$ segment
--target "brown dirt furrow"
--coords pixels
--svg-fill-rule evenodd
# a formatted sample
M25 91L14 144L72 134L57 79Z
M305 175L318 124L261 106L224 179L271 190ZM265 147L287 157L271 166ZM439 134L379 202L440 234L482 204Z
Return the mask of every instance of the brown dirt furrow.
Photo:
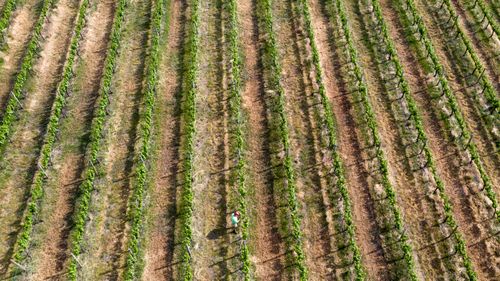
M493 153L495 150L494 145L488 135L488 130L485 126L481 118L479 110L480 104L474 97L474 89L471 88L467 89L467 82L463 78L464 74L460 69L459 60L454 57L452 53L453 42L447 42L443 34L444 30L440 29L437 23L440 22L435 13L431 11L431 0L420 0L415 2L418 9L425 23L436 52L448 78L449 84L454 93L462 113L473 136L483 163L493 183L494 188L499 195L500 191L500 169L497 168L500 163L499 153Z
M323 280L337 274L336 269L342 272L342 265L336 260L334 247L338 247L341 245L332 245L333 227L327 215L327 211L334 212L334 210L328 208L329 202L327 189L330 188L322 172L327 169L323 162L324 156L321 150L321 136L317 130L321 130L316 118L320 105L314 91L311 78L314 78L307 61L311 59L310 47L305 44L305 34L301 15L296 12L296 1L283 0L275 2L276 31L283 68L282 79L287 101L286 109L290 128L291 152L296 164L298 198L301 204L302 224L302 230L304 237L304 249L306 257L306 265L309 270L309 279L314 280Z
M33 76L29 78L28 85L25 90L27 95L23 101L23 109L19 116L19 120L14 126L13 134L2 158L3 163L2 176L4 184L1 189L1 197L0 225L2 225L1 244L0 257L5 260L9 258L12 248L10 247L16 236L25 206L26 195L28 194L33 172L37 164L37 158L46 122L49 115L54 92L60 77L66 54L79 1L68 1L63 1L56 9L51 12L48 23L43 29L42 34L45 38L41 46L40 58L35 62Z
M384 257L379 234L380 230L376 222L374 201L369 191L368 174L365 164L362 160L364 154L361 137L356 130L355 112L347 92L347 86L341 71L341 62L335 45L336 41L334 37L335 31L339 27L330 22L324 5L322 5L322 1L315 0L310 2L311 7L313 27L317 36L317 42L321 63L325 71L325 82L331 102L337 125L338 149L346 166L346 174L348 189L353 205L353 218L357 228L356 239L360 248L366 270L371 278L378 279L387 277L387 268L388 264Z
M17 5L20 5L12 15L10 24L6 31L4 46L0 46L0 107L1 111L0 116L3 116L3 111L7 102L9 94L13 86L15 77L20 65L25 49L25 47L31 36L31 32L39 13L36 8L38 0L29 0L25 3Z
M257 22L256 7L255 1L245 1L238 4L238 12L240 20L240 31L245 67L245 82L242 97L242 105L248 120L246 131L251 132L248 136L247 143L247 166L249 170L248 182L251 192L248 205L251 224L249 229L250 237L251 260L255 266L255 279L260 280L286 280L284 275L285 267L285 248L284 239L280 236L278 229L276 204L274 196L274 189L269 142L269 128L270 124L263 86L263 76L260 55L260 36Z
M51 169L47 170L48 178L45 188L45 195L42 203L40 217L42 222L35 226L33 238L34 242L31 253L33 268L25 274L29 280L62 279L65 273L64 269L68 258L68 238L75 197L83 169L85 150L94 106L100 82L114 10L114 2L91 1L90 13L88 17L79 48L79 58L75 64L75 73L60 129L57 143L53 153Z
M178 276L175 271L175 247L174 242L176 234L175 230L176 220L177 187L180 186L177 178L180 173L178 166L179 162L180 126L180 97L182 49L183 40L185 32L185 18L186 6L184 1L172 1L170 8L170 18L169 35L166 43L164 55L160 69L160 79L158 89L156 128L158 128L158 137L155 141L157 159L154 174L154 181L150 190L151 201L148 217L148 229L145 240L145 266L143 276L143 280L171 280Z
M421 110L424 125L429 141L429 146L435 157L438 170L445 185L446 193L450 196L451 202L454 207L454 214L459 225L459 229L463 234L468 247L468 252L474 264L480 280L485 280L497 274L491 265L496 264L493 250L498 248L498 241L490 237L490 220L485 220L483 200L476 193L475 185L471 183L474 175L469 166L461 165L456 148L447 141L447 135L444 131L444 125L438 117L434 103L426 90L429 81L421 67L414 67L419 65L418 60L408 45L396 11L391 0L382 0L383 12L393 37L403 39L396 41L396 47L416 101L419 108L433 110Z
M149 29L148 31L151 5L149 1L130 1L125 17L124 32L121 41L120 53L112 85L113 89L109 107L110 115L106 125L103 146L104 157L103 166L105 177L98 180L96 186L99 196L95 196L89 208L91 218L85 231L84 237L86 251L79 258L82 265L81 276L84 280L96 280L100 279L115 280L119 278L125 265L126 237L127 218L126 214L133 168L134 147L136 140L136 129L138 120L140 97L142 89L145 58L148 44Z

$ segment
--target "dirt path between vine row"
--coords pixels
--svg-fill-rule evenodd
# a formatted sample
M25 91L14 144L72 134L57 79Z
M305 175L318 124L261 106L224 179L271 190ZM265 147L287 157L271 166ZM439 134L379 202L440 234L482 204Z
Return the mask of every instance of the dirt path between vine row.
M155 144L157 158L154 173L154 180L150 190L151 206L148 211L148 229L145 240L145 266L143 276L143 280L172 280L177 277L175 266L176 261L174 240L176 233L175 228L177 215L176 211L177 195L177 190L180 185L178 178L180 172L178 167L179 159L180 132L181 128L180 119L180 97L182 50L185 34L185 21L186 5L185 1L172 1L170 8L170 23L166 45L159 72L160 76L158 91L157 108L155 126L158 132Z
M257 22L256 1L244 1L238 4L238 11L240 23L240 33L243 50L245 73L245 82L242 97L242 104L248 121L246 131L249 132L247 139L248 150L246 154L249 172L248 185L252 191L249 196L250 224L249 230L250 236L249 246L252 250L250 259L255 266L255 278L259 280L286 280L284 275L285 267L285 246L283 238L279 235L276 214L276 207L273 190L273 180L269 141L269 123L268 110L266 106L262 68L260 57L260 36Z
M99 191L93 199L89 208L91 220L87 225L83 239L86 243L86 250L79 258L81 264L80 275L83 280L96 280L100 279L115 280L120 278L125 265L127 232L128 227L126 213L133 175L134 151L137 136L136 132L141 102L144 69L150 29L151 1L130 1L126 9L123 33L121 38L120 53L117 59L117 64L112 84L113 91L110 98L109 110L110 114L106 122L104 140L102 144L104 177L96 183L95 188Z
M429 140L428 144L435 157L438 171L445 185L445 189L454 207L454 215L459 225L459 229L463 234L468 247L468 251L480 279L485 280L494 275L491 265L495 264L492 250L498 245L488 234L490 221L484 221L485 218L478 215L482 208L483 200L477 195L473 195L478 191L469 184L470 170L468 166L460 166L460 160L456 156L456 149L445 140L446 136L433 103L428 94L425 90L429 82L418 63L417 59L408 47L408 43L405 38L404 32L399 21L397 13L393 8L391 0L381 0L384 14L393 38L403 38L395 42L399 54L413 94L419 108L425 108L433 110L422 110L423 123Z
M369 276L375 279L387 277L388 264L383 255L381 243L379 236L380 231L375 219L375 203L369 192L368 176L364 162L359 158L364 155L360 137L357 133L354 109L348 96L346 82L341 71L341 63L333 39L333 27L327 16L325 8L320 0L310 1L313 27L316 35L321 64L325 72L324 82L328 90L328 95L332 103L332 108L337 124L338 150L346 167L346 182L353 205L353 219L356 226L356 239L361 251L364 265Z
M2 177L5 182L1 189L2 207L0 214L0 225L2 225L2 243L0 257L5 261L4 265L7 266L7 260L12 253L11 243L15 243L26 204L26 196L29 192L34 171L36 167L43 134L54 96L50 94L55 91L64 64L78 5L78 1L65 0L60 6L50 12L48 23L41 32L45 39L40 45L41 51L39 59L34 62L34 69L25 89L26 95L22 101L23 107L19 113L19 120L14 123L13 133L2 157L7 167L2 172Z
M90 11L79 49L79 58L75 64L75 73L60 128L58 139L53 154L52 161L53 165L48 171L48 180L45 186L45 194L40 217L42 222L35 226L33 238L34 242L31 256L33 257L33 271L26 274L28 279L35 280L42 280L46 278L59 278L66 273L65 267L68 260L68 239L76 191L79 185L84 163L84 155L95 101L100 82L107 44L113 18L114 10L113 2L91 2Z
M492 153L496 150L493 143L487 135L486 128L482 121L479 110L479 103L473 98L474 92L464 88L467 86L465 80L461 77L464 75L460 70L458 63L451 52L450 48L442 34L443 31L438 27L435 13L431 11L429 0L420 0L415 2L422 16L428 30L429 36L434 44L435 50L443 66L444 71L447 75L450 87L453 91L464 118L476 144L484 166L493 183L493 187L497 194L500 194L500 169L498 169L500 159L498 153Z
M0 116L3 116L3 111L7 103L9 94L14 84L14 80L21 63L25 50L26 45L31 37L32 30L39 14L36 7L39 1L37 0L28 0L26 3L18 4L18 7L11 16L11 20L9 26L5 31L5 40L0 49Z

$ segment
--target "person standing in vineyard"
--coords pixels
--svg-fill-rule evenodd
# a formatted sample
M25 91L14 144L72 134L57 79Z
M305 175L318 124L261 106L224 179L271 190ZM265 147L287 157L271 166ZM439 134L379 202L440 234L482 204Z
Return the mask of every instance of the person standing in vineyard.
M240 213L237 211L235 211L231 213L231 222L234 229L234 233L237 233L237 229L240 218Z

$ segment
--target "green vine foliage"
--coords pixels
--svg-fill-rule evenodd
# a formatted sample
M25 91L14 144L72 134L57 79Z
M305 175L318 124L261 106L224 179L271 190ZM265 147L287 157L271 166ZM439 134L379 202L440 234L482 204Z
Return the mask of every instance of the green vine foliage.
M493 17L492 12L483 0L474 0L473 4L471 5L470 6L470 1L467 2L468 6L472 9L479 7L483 15L483 20L482 18L481 23L485 20L487 21L488 25L492 28L492 32L491 37L494 33L500 40L500 29L498 23Z
M421 17L418 13L413 0L405 0L405 4L399 1L399 6L402 11L406 11L406 16L407 28L411 28L416 29L416 40L426 52L426 58L430 60L432 69L437 82L434 88L440 93L435 99L444 99L448 107L451 114L442 114L446 125L449 129L456 127L461 132L460 136L454 139L458 146L462 146L470 155L471 160L477 168L481 178L486 195L491 202L491 206L495 212L495 220L500 223L500 210L498 210L498 204L491 180L482 163L476 145L472 139L472 136L467 126L455 96L451 90L449 85L441 63L430 40L427 29L424 25Z
M364 81L363 72L359 63L357 51L354 45L344 6L341 0L335 0L335 4L330 0L329 1L335 8L340 20L342 30L342 34L346 42L345 46L351 67L351 71L354 78L354 85L361 98L360 102L363 109L363 119L367 125L372 139L372 146L376 148L376 154L375 156L379 163L379 172L381 176L381 182L386 194L386 200L390 206L394 221L394 226L400 235L400 243L403 254L403 259L406 265L407 277L410 280L418 280L415 269L415 263L413 259L413 251L408 240L405 230L400 210L397 205L396 193L389 179L388 163L381 146L381 140L378 131L375 114L369 99L368 88Z
M231 71L229 85L230 97L229 108L231 131L233 141L232 145L236 155L235 182L239 196L237 204L242 217L241 228L242 240L245 241L241 246L240 253L240 259L242 263L242 270L245 280L251 280L251 264L249 254L249 249L246 243L249 235L249 226L247 200L247 188L245 179L246 169L246 165L244 157L244 149L246 146L246 142L243 130L243 118L241 109L242 69L243 65L240 53L238 29L237 0L230 0L224 3L229 15L229 26L228 35L230 58L229 62Z
M106 57L102 79L98 95L99 99L98 105L93 118L90 134L90 141L88 145L88 160L83 175L83 180L78 189L78 196L76 200L75 211L72 220L73 225L70 234L70 251L75 258L82 252L81 246L89 211L89 207L95 179L101 174L100 167L99 157L102 151L102 143L101 143L111 91L111 83L113 76L121 40L122 28L127 0L120 0L117 4ZM78 261L73 257L68 264L68 278L71 280L77 280L78 268Z
M193 179L194 139L196 131L195 125L196 115L196 103L198 68L199 47L200 43L199 32L200 19L199 18L200 0L191 0L190 5L191 15L188 24L188 35L185 46L184 63L186 66L184 71L183 91L182 89L183 97L182 114L184 125L184 131L185 139L183 149L183 157L184 161L183 166L184 170L182 190L180 201L180 237L179 239L181 247L180 254L181 265L180 270L180 280L193 280L193 269L191 264L190 249L192 242L192 226L193 204Z
M473 69L469 67L469 72L476 77L481 86L482 90L480 94L486 99L486 103L482 106L483 108L482 117L495 142L496 147L500 149L500 140L497 132L495 133L499 124L499 117L500 103L490 80L487 75L484 75L485 69L479 57L475 51L473 45L458 23L458 16L453 5L451 4L450 0L440 0L442 3L438 10L445 9L449 15L449 21L451 21L450 25L445 27L446 31L454 34L453 36L457 41L459 38L465 49L464 53L455 51L457 57L472 60ZM476 3L480 3L477 0Z
M2 12L0 16L0 44L4 42L5 31L8 26L9 25L12 14L17 7L18 1L19 0L7 0L7 1L4 5Z
M78 45L80 41L82 31L85 25L85 16L90 2L86 0L81 3L79 11L70 45L66 63L63 70L62 79L58 84L55 95L55 99L53 103L49 120L38 160L38 168L34 176L30 191L30 198L28 199L27 208L22 220L22 229L18 236L15 244L13 257L16 262L22 263L26 257L26 251L29 247L34 223L39 213L39 202L43 196L43 192L45 181L47 176L45 172L49 167L51 154L55 143L60 122L68 91L69 84L73 76L73 67L77 53Z
M295 173L290 152L290 145L288 124L285 112L285 93L280 81L282 69L279 60L278 48L275 31L273 27L272 0L259 0L257 3L257 11L260 29L264 35L262 50L263 59L262 57L263 66L269 74L267 78L267 88L273 91L272 96L275 100L272 111L275 113L276 122L278 123L278 133L284 154L282 166L284 171L284 185L289 213L288 229L289 235L285 242L291 251L290 255L293 262L293 266L298 270L300 280L308 280L308 270L305 264L305 256L303 248L303 235L301 229L301 219L299 215L299 208L296 193Z
M39 45L41 40L41 32L50 10L54 4L54 0L45 0L43 3L40 13L33 30L22 61L21 66L15 79L13 88L10 94L4 114L0 123L0 154L3 154L6 144L10 138L12 131L12 125L16 118L16 114L21 106L20 101L23 97L23 90L29 77L33 67L33 65L40 51Z
M417 105L411 94L409 85L407 81L404 77L404 71L401 63L398 57L396 49L389 32L383 16L381 7L378 0L370 0L373 8L373 12L381 32L381 41L388 55L390 62L394 65L397 78L397 84L402 94L401 97L405 102L400 104L406 105L406 109L410 116L409 118L416 130L417 138L415 145L422 145L421 155L422 153L426 160L426 167L431 171L436 187L436 191L442 200L445 213L444 223L446 223L450 229L456 229L457 224L453 214L453 210L449 199L445 191L443 182L438 173L436 167L435 160L428 145L428 139L425 132L422 117ZM469 280L476 280L477 278L469 256L465 251L465 242L460 231L455 230L453 235L456 241L455 248L463 260Z
M129 204L130 233L127 247L128 249L124 277L125 280L136 280L140 278L140 264L141 244L144 226L144 196L147 190L149 177L149 167L148 162L150 159L152 151L151 145L152 135L153 118L156 102L157 86L159 77L158 72L160 61L160 49L163 32L162 27L162 20L164 12L163 8L164 4L162 1L153 1L154 6L151 17L151 35L150 52L146 67L147 70L145 79L144 102L144 112L141 114L139 124L139 139L140 139L136 164L135 173L137 178L132 190L131 198Z
M345 172L340 155L336 149L337 145L336 132L334 120L334 115L326 93L326 89L323 80L323 74L320 62L320 58L318 48L316 44L314 32L311 19L310 8L307 0L298 0L299 4L298 7L304 18L306 33L309 40L312 51L312 63L316 74L315 79L318 86L318 90L322 107L325 115L323 121L327 129L328 139L328 146L333 162L333 173L336 177L336 186L341 195L343 203L343 218L346 230L349 238L348 247L352 253L352 262L354 267L355 280L365 280L366 275L362 262L360 250L355 240L355 226L353 222L352 209L352 205L347 188L346 183Z

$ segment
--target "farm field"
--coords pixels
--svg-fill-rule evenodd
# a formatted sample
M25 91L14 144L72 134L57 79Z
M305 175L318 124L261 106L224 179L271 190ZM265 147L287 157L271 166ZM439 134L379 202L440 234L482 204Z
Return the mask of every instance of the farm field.
M35 0L0 0L0 280L500 280L500 103L500 3L491 0ZM237 228L232 227L233 211L241 213Z

